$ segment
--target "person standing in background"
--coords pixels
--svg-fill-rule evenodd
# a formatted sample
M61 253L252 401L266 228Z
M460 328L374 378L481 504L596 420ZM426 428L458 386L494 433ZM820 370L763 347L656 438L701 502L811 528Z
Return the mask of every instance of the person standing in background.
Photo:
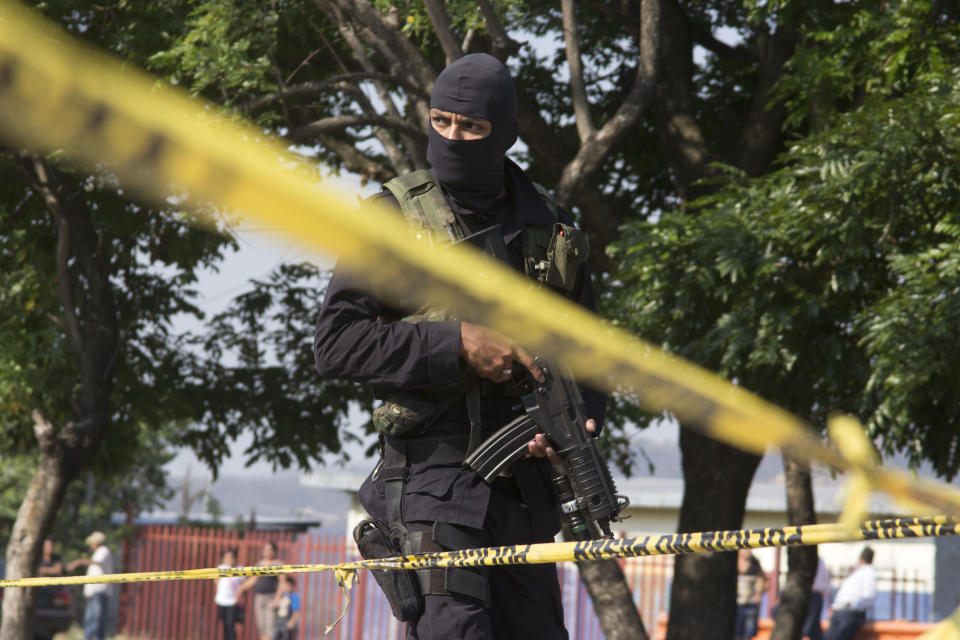
M823 640L823 635L821 619L824 604L830 603L831 589L831 575L822 557L818 557L818 567L813 581L809 607L802 634L810 640Z
M237 640L243 620L243 608L238 602L241 585L246 579L242 577L222 577L217 579L215 601L217 608L217 616L223 625L223 640ZM236 553L234 549L229 548L224 551L221 562L218 568L233 568L236 564Z
M858 566L842 583L836 595L828 631L826 636L827 640L853 640L866 620L868 610L872 609L876 595L876 572L873 566L874 553L871 547L865 547L861 553Z
M738 569L737 584L737 605L734 640L750 640L757 634L760 604L767 585L767 579L758 561L749 549L742 549L738 551L737 564Z
M238 592L238 596L248 589L252 588L254 596L253 609L259 640L272 640L275 624L275 611L271 605L278 588L278 578L274 576L252 576L243 583ZM263 544L261 551L261 556L257 563L258 566L268 566L282 564L278 558L276 542L268 541Z
M40 565L38 569L38 575L42 577L58 577L64 575L64 565L60 555L55 553L55 543L50 537L44 540L42 548L42 555Z
M106 635L108 598L108 584L88 584L83 585L83 594L86 600L84 614L84 634L85 640L104 640ZM96 530L87 537L86 542L92 552L91 558L80 558L69 563L67 567L69 572L74 572L78 567L87 566L86 576L97 576L114 573L112 554L106 544L106 534Z
M296 582L293 576L285 575L280 578L277 592L271 606L276 610L275 628L272 640L296 640L301 607L299 596L296 591Z

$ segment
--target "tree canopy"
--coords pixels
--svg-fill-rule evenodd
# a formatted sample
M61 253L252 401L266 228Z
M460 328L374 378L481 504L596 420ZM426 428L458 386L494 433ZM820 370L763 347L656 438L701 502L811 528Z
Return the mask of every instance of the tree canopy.
M628 225L621 242L622 280L613 308L623 323L821 426L832 411L860 416L882 449L907 452L915 464L928 459L938 472L952 478L959 469L956 391L949 388L956 321L956 248L958 183L953 167L958 153L956 76L960 60L955 19L933 13L932 3L902 2L887 11L871 11L862 2L846 5L847 25L808 32L777 89L788 109L788 120L809 133L793 139L773 170L754 178L730 168L710 182L716 190L695 203L693 216L668 211L656 221Z

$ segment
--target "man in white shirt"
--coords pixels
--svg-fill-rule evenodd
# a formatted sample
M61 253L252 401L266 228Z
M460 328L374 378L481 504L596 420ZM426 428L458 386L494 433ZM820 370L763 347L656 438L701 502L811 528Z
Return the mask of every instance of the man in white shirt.
M876 573L873 565L874 551L869 547L865 547L861 553L857 569L844 580L836 596L826 640L852 640L865 622L867 613L873 606L876 595Z
M108 584L84 584L83 593L86 600L84 615L84 628L85 640L104 640L106 633L106 619L108 600ZM80 558L69 563L68 569L71 573L81 566L87 566L86 576L96 576L114 573L112 556L106 544L106 535L98 530L88 536L86 540L87 545L91 548L92 554L90 558Z

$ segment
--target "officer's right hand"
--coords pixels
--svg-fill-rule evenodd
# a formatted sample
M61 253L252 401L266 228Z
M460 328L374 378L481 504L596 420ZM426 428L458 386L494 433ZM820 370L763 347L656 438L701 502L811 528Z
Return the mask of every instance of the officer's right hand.
M507 336L495 330L466 322L461 322L460 356L475 370L478 376L497 382L503 382L511 378L511 369L515 361L527 368L535 379L540 382L544 381L544 374L536 363L532 355Z

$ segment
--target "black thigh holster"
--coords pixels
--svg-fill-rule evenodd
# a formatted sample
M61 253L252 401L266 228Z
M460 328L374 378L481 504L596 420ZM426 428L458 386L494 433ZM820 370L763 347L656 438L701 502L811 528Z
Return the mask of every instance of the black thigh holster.
M472 548L481 545L477 535L450 524L435 522L429 531L408 532L402 520L403 486L408 476L410 456L417 460L427 450L430 459L438 464L459 464L464 460L467 441L455 442L448 438L430 439L407 439L381 436L381 463L379 472L384 480L388 522L365 520L358 524L353 533L361 556L367 559ZM402 621L416 620L422 614L425 595L453 595L469 597L489 607L489 588L485 569L449 567L412 570L374 570L373 574L387 598L395 617Z
M372 570L372 574L389 602L394 616L400 621L407 622L418 619L423 610L423 593L416 573L408 570ZM360 555L365 559L372 559L392 557L403 555L403 548L407 533L405 528L392 528L377 519L362 520L354 529L353 534Z

